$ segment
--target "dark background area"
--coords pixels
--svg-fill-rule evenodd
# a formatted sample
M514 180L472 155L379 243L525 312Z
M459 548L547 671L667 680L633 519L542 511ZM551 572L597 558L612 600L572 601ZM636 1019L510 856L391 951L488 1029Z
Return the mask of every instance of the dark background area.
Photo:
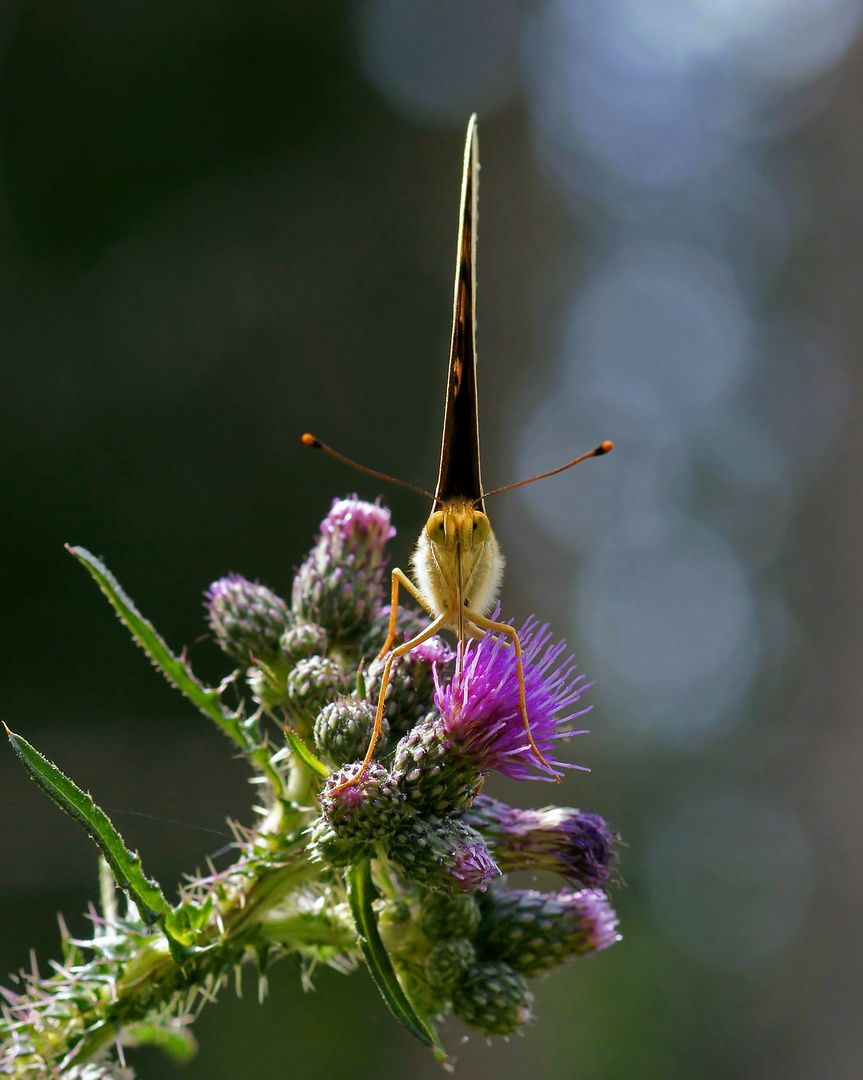
M633 83L634 119L607 96L626 87L604 60L597 5L189 0L118 6L98 1L16 0L0 13L0 575L2 718L92 792L166 887L227 841L226 817L248 821L251 790L226 741L156 676L63 543L81 544L100 555L174 648L187 644L194 670L212 680L226 670L203 625L203 589L230 570L261 580L284 595L333 497L352 490L373 499L380 485L300 446L307 429L363 462L428 487L436 466L448 344L462 139L467 115L479 108L482 172L478 339L485 484L499 486L614 438L612 457L489 507L509 564L503 611L518 622L534 610L571 641L596 683L591 735L572 751L594 771L569 778L562 791L497 785L498 795L539 806L553 798L601 811L624 835L621 944L591 962L556 972L537 988L537 1023L510 1045L445 1033L465 1075L590 1080L858 1077L861 1048L861 588L860 441L863 69L857 5L839 0L787 45L782 18L807 22L791 0L731 10L721 43L710 1L688 38L662 4L689 68L749 102L747 110L688 121ZM153 1051L129 1055L142 1078L308 1075L437 1076L439 1067L392 1021L366 975L319 971L315 993L303 993L295 964L283 962L261 1007L251 973L241 1001L230 991L199 1020L200 1056L181 1069ZM0 971L57 955L57 910L77 929L97 883L93 845L0 754ZM691 419L714 386L703 342L722 350L746 321L746 344L723 393L734 404L679 433L666 402ZM428 509L421 498L393 487L394 559L403 566ZM701 137L708 148L695 172L672 179L647 167L683 159ZM654 334L649 314L670 297L669 312L693 311L702 339L669 317ZM580 113L564 141L554 124L574 101L597 104L594 131ZM759 32L790 58L780 74L757 67ZM719 304L720 262L742 303ZM607 255L632 234L650 257ZM571 55L554 19L580 19ZM710 273L684 272L697 248L712 258ZM614 296L602 333L587 317ZM607 389L596 365L605 357L615 374ZM799 40L812 41L815 59L799 61Z

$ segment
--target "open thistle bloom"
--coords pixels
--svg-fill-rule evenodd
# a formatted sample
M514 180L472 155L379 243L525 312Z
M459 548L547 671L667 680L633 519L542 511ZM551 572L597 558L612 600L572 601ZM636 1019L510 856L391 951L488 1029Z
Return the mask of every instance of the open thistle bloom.
M479 831L490 846L497 862L503 872L530 870L556 872L570 880L586 886L605 886L614 880L617 859L616 838L602 816L568 807L548 807L541 809L519 809L484 795L478 795L462 817L463 821Z
M571 656L559 664L566 643L550 644L551 634L547 625L541 626L531 616L518 633L522 643L525 697L534 742L550 765L550 772L537 776L538 762L528 742L519 703L518 673L515 652L506 639L489 633L477 644L467 643L452 683L443 686L436 673L436 702L447 738L484 773L494 769L515 780L540 779L550 780L560 776L559 768L585 769L555 758L556 740L584 732L564 729L567 723L589 711L590 706L569 712L587 687L581 683L585 675L575 675L575 664Z

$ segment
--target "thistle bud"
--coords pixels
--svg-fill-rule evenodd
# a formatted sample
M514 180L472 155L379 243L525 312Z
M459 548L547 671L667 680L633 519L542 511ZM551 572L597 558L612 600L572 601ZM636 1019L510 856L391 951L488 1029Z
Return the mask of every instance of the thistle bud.
M358 863L369 854L369 846L360 840L339 836L325 819L321 818L312 827L308 851L312 858L336 868L341 868Z
M357 774L360 764L355 763L345 767L328 777L320 797L323 818L338 836L348 839L372 841L392 832L404 815L404 797L393 782L387 770L380 764L372 762L356 782L340 790L336 789Z
M617 931L618 920L604 893L599 890L586 889L576 892L566 890L546 894L531 890L496 891L485 901L479 939L480 956L489 960L505 960L520 974L531 976L550 970L569 959L592 954L608 947L621 939Z
M442 722L435 713L431 713L403 737L396 746L391 773L411 805L420 812L442 815L467 807L483 779L472 758L463 754L460 747L449 738Z
M429 983L436 989L446 994L451 994L457 984L465 978L469 968L476 962L476 948L469 939L463 937L438 942L431 947L425 957L425 970Z
M355 697L341 696L322 709L315 722L314 729L315 744L320 754L336 765L341 765L364 757L374 727L375 709L369 702ZM389 725L385 716L382 721L381 737L376 748L378 755L385 746L389 730Z
M295 663L299 660L313 656L326 654L329 643L328 636L323 627L313 623L301 623L286 630L280 640L280 650L283 657L290 663Z
M402 819L392 835L385 842L387 853L407 879L441 892L457 891L468 892L485 890L492 878L501 873L477 832L455 819L420 818L415 816L409 816Z
M290 614L286 603L267 587L247 580L239 575L232 574L213 582L206 594L207 620L222 649L233 658L244 664L251 664L255 657L269 662L279 656L279 639L290 624Z
M463 821L479 831L488 843L503 873L524 870L556 872L577 883L589 886L603 886L614 880L614 870L617 859L614 834L600 815L565 807L548 807L537 810L518 809L484 795L478 795L462 816Z
M295 578L292 597L293 612L300 618L323 626L335 641L343 641L361 634L369 628L381 602L385 544L396 534L390 523L389 509L363 501L353 496L334 501L330 511L322 523L319 539Z
M388 637L391 608L388 603L377 610L368 629L360 639L359 648L361 655L373 657L380 653ZM398 642L407 641L421 632L428 624L428 616L414 608L404 605L399 605L396 616L396 636Z
M440 637L434 637L417 646L405 656L397 659L392 667L385 698L384 716L388 719L391 730L400 736L415 726L434 706L435 684L433 674L434 666L448 664L455 656ZM369 666L366 675L366 688L371 699L376 701L386 660L376 658Z
M475 963L455 989L453 996L453 1005L456 1015L468 1026L481 1033L489 1035L511 1035L532 1019L533 996L525 979L504 962Z
M423 898L416 913L416 921L420 930L432 941L437 941L455 938L473 938L480 925L480 908L475 896L461 893L446 895L429 891Z
M324 706L349 689L350 677L341 663L332 658L313 656L299 661L288 675L286 687L287 700L294 715L311 729L315 719Z

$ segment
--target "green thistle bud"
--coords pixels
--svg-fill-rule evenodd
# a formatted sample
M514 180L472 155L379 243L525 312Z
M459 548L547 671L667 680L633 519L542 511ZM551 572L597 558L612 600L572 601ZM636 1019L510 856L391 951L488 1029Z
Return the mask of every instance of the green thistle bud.
M283 657L290 663L296 663L298 660L316 655L326 655L329 643L328 636L324 628L313 623L301 623L286 630L280 640L280 650Z
M401 735L409 731L433 709L435 689L433 670L435 665L448 664L453 658L453 654L440 637L434 637L419 645L408 654L396 660L392 667L386 694L384 716L388 719L391 731ZM385 660L374 659L369 666L366 676L366 686L370 699L377 701Z
M393 776L406 797L408 803L420 812L443 815L468 806L480 784L482 777L470 758L462 754L459 747L450 741L437 714L431 712L422 723L418 724L401 739L395 749L392 770Z
M369 854L369 846L361 841L340 836L334 831L327 821L321 818L312 826L310 841L308 849L312 858L336 868L344 867L358 863Z
M456 1015L468 1026L481 1033L489 1035L511 1035L532 1019L533 995L525 979L504 962L475 963L455 989L453 996L453 1005Z
M284 660L278 659L269 664L261 664L250 667L246 673L246 680L255 701L269 708L286 704L286 677L289 672Z
M458 820L409 816L402 819L395 831L386 841L387 854L406 878L434 890L471 892L486 889L490 881L500 872L478 833Z
M356 774L360 766L358 762L342 768L328 777L320 797L323 818L337 835L344 838L365 841L377 839L393 831L402 819L404 812L404 797L393 782L389 772L380 764L372 762L356 782L340 790L335 790Z
M310 730L316 717L326 704L347 691L350 685L350 677L342 664L333 658L314 656L298 661L287 677L286 697L292 711L297 718L306 722Z
M438 942L431 947L425 958L425 969L429 983L435 988L450 995L458 983L466 977L468 970L476 961L476 949L472 942L465 937Z
M390 526L390 511L377 504L366 503L354 496L333 502L332 508L322 523L319 539L294 580L292 599L293 611L298 617L322 625L335 641L345 641L367 631L381 604L385 545L396 531Z
M420 930L432 941L437 941L455 938L473 938L480 925L480 908L475 895L457 893L449 895L430 892L423 897L416 914L416 921Z
M532 890L495 890L483 904L479 944L480 955L485 959L505 960L519 973L531 976L550 970L567 960L597 952L615 943L620 937L617 931L618 920L604 893L596 889L586 889L576 892L564 890L557 893L542 893Z
M363 635L359 643L360 654L367 657L374 657L379 654L385 643L388 635L391 607L387 604L377 610L368 629ZM398 642L410 640L428 625L428 617L425 613L404 605L399 605L396 618L396 634Z
M337 766L363 758L370 740L374 724L375 708L370 702L354 697L341 696L322 709L315 722L314 729L315 743L319 753ZM389 724L384 716L382 723L382 732L376 748L378 756L385 747Z
M223 650L234 659L245 664L251 664L254 658L270 661L278 657L280 638L290 623L290 614L286 603L267 587L247 580L239 575L232 574L213 583L206 594L207 619L211 628Z

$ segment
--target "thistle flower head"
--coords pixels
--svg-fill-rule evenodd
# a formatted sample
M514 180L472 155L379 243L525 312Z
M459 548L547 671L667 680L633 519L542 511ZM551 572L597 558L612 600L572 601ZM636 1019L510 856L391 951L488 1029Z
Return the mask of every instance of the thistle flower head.
M334 701L324 706L315 721L313 733L317 751L334 764L339 765L363 758L374 727L375 707L369 702L353 696L341 695ZM382 719L382 728L378 746L383 750L389 731L389 725L386 715Z
M571 657L559 662L566 643L550 644L551 635L547 626L538 627L537 621L531 617L519 632L523 653L524 686L527 711L534 742L551 766L547 774L536 776L536 768L541 769L529 744L520 707L518 672L515 650L506 637L487 633L478 644L467 642L453 681L444 686L435 670L436 689L435 703L441 715L446 734L481 771L498 770L513 779L553 779L561 768L585 768L558 760L554 755L556 740L585 732L565 730L564 725L588 711L590 706L572 712L586 686L582 685L583 675L575 676L575 665Z
M341 786L357 774L359 763L346 766L329 776L320 797L322 816L337 835L345 839L370 840L381 837L395 828L402 816L404 798L392 781L389 773L382 765L372 762L356 782L346 787Z
M222 649L235 659L247 664L251 663L253 657L269 661L278 655L280 638L290 623L290 615L286 603L270 589L256 582L252 582L237 574L231 574L212 583L206 594L207 620Z
M596 953L621 940L617 932L618 920L604 892L597 889L586 889L578 891L562 890L557 893L543 893L532 890L496 890L484 903L480 954L486 958L505 961L523 975L532 976L551 969L567 960Z
M341 641L366 632L381 604L385 544L395 535L388 510L378 503L366 503L355 495L336 500L322 523L319 539L295 578L292 599L293 613L306 620L321 625L336 640Z
M407 879L433 890L450 892L455 891L465 892L484 891L492 879L501 873L479 834L468 826L453 818L421 817L410 815L404 817L386 843L387 854Z
M604 886L615 879L614 869L617 859L616 838L603 818L596 814L567 807L548 807L536 810L518 809L484 795L478 795L461 819L478 830L489 843L503 872L534 870L556 872L573 881L590 886Z
M511 1035L532 1019L533 995L525 979L507 963L498 961L473 964L455 989L453 996L454 1011L461 1020L479 1032L489 1035Z

